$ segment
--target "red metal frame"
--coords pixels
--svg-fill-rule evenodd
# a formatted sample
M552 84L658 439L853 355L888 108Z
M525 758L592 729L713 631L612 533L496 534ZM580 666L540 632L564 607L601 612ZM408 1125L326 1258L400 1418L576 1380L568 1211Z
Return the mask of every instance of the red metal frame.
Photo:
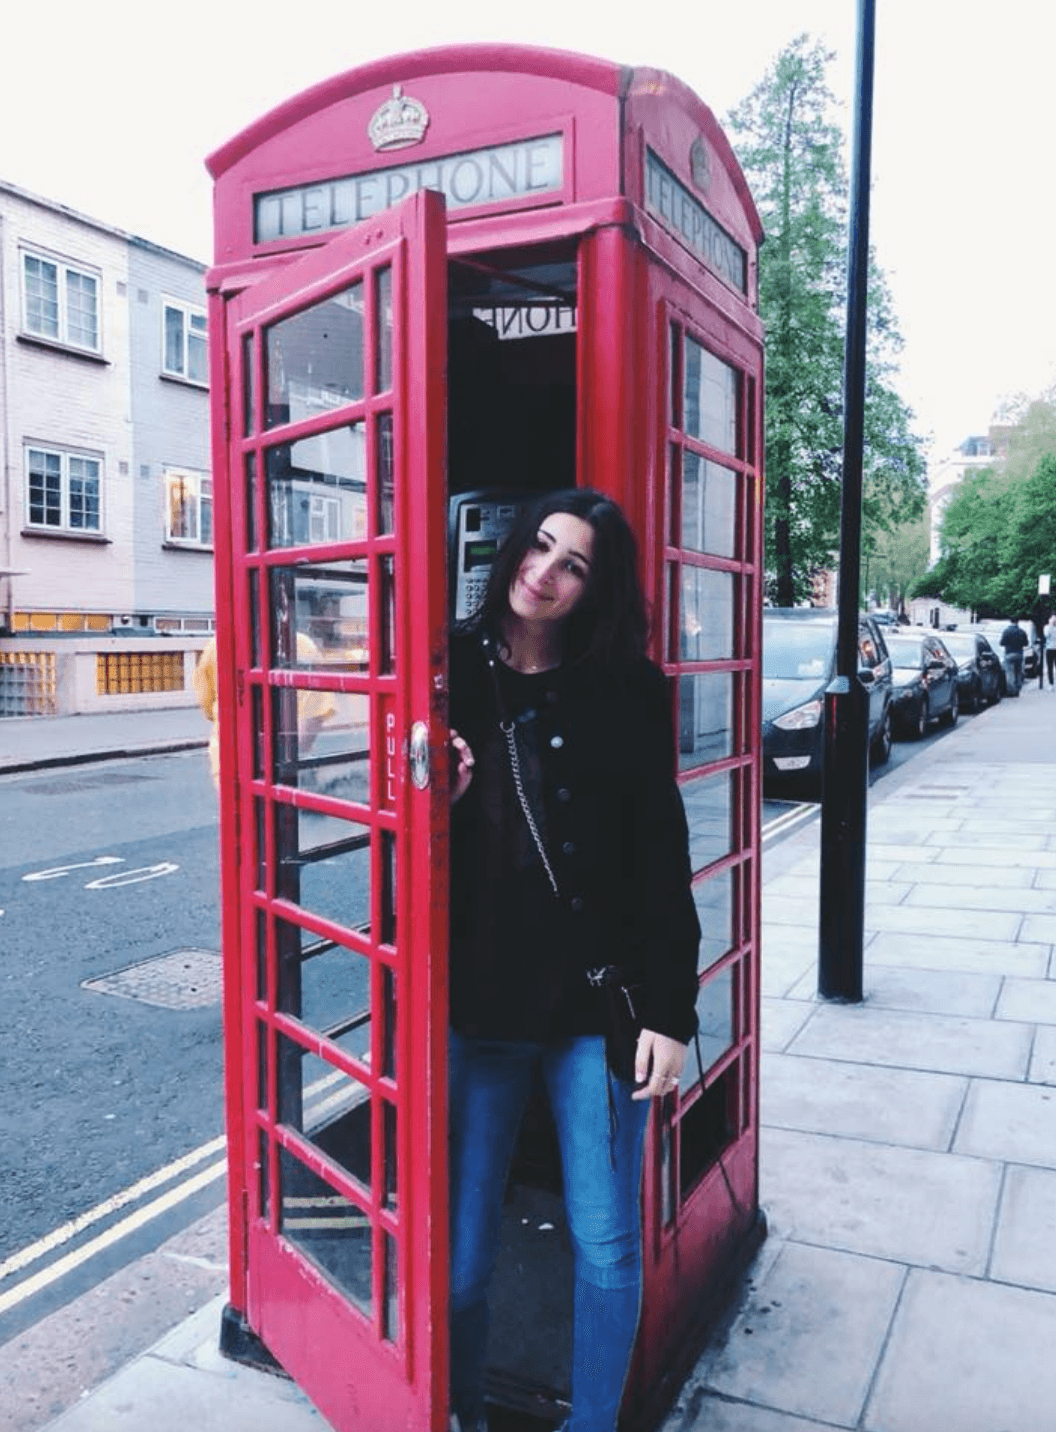
M731 750L680 775L689 792L701 775L731 783L731 844L696 875L701 887L729 882L733 907L729 945L701 975L702 985L729 977L733 1040L676 1107L656 1108L647 1147L643 1202L646 1266L641 1333L625 1411L636 1426L667 1396L723 1280L758 1238L759 671L762 552L762 329L755 312L756 254L762 231L736 161L710 109L671 76L533 48L466 46L386 59L326 82L273 111L210 158L217 185L217 265L210 274L221 746L221 819L233 1303L342 1432L446 1428L446 798L445 391L447 258L568 241L578 254L577 480L616 496L639 536L643 578L654 614L653 655L674 678L728 674L736 691ZM395 282L394 388L341 411L368 421L368 472L372 472L373 414L395 412L395 533L377 538L371 496L366 538L323 547L249 550L243 460L257 453L256 533L267 527L262 453L277 431L261 432L261 383L253 437L242 438L243 334L256 353L266 324L391 261ZM373 1098L372 1148L383 1145L382 1104L397 1108L400 1176L395 1211L362 1186L276 1119L276 1037L310 1045L298 1021L276 1010L276 916L362 952L371 962L372 1006L380 1009L386 969L398 978L399 1076L395 1081L341 1050L319 1046L331 1068L356 1077ZM253 245L253 195L392 166L401 155L374 155L365 142L366 121L397 83L426 104L432 120L415 162L558 130L565 136L563 186L544 195L443 215L440 197L426 192L351 229ZM298 559L366 560L374 592L383 559L396 561L396 675L300 671L253 665L253 621L265 622L268 572ZM276 809L347 816L396 842L398 940L392 948L283 901L272 872ZM265 1218L253 1201L263 1132L274 1190L283 1147L400 1244L400 1335L394 1344L381 1337L382 1269L375 1258L372 1324L281 1236L274 1197ZM370 702L373 782L369 808L298 789L282 789L254 765L257 737L269 750L274 736L270 691L358 693ZM679 361L671 334L687 335L740 374L736 453L715 450L684 432L670 402ZM678 544L678 495L670 473L673 452L715 459L740 477L736 550L726 555L691 552ZM649 150L745 254L745 292L739 293L647 204L644 175ZM682 568L731 574L736 596L733 651L689 662L678 647ZM713 1089L725 1089L732 1137L684 1191L678 1169L681 1127ZM423 791L407 781L406 743L413 721L427 724L434 777ZM269 1031L268 1102L259 1109L258 1026ZM329 415L282 426L283 440L305 439L330 423ZM257 806L265 812L264 889L255 890ZM380 853L372 841L372 930L379 930ZM257 987L258 922L265 924L266 988ZM370 601L370 650L381 650L380 607ZM392 798L377 785L383 759L396 767ZM367 286L367 332L371 332L373 289Z

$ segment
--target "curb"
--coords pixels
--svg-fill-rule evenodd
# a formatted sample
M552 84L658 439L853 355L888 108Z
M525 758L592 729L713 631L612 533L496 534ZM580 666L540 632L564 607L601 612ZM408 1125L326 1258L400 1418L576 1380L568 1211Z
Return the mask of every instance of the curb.
M0 776L51 768L86 764L151 755L168 754L187 750L205 748L208 744L208 738L196 739L187 739L108 749L100 751L71 753L8 762L0 760Z

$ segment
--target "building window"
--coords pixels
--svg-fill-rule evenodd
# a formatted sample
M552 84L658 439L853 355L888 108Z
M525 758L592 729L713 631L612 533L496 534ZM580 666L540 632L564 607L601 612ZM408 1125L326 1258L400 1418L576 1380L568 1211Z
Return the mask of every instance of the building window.
M66 451L29 447L26 452L28 522L30 526L59 531L99 533L100 529L101 462L99 458Z
M207 346L207 324L205 310L173 300L165 299L163 306L163 373L168 376L181 378L204 387L208 381Z
M97 276L58 260L27 252L23 252L23 271L24 324L26 333L83 350L98 352L100 347L99 324L99 282Z
M212 515L212 481L210 476L181 470L170 470L165 474L166 494L166 541L208 548L213 546Z

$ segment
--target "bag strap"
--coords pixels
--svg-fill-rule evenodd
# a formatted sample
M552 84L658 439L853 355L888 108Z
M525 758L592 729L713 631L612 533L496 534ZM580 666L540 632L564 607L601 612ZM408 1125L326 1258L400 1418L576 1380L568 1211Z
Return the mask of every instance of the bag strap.
M516 723L509 719L499 680L493 642L486 633L481 639L486 661L492 677L499 717L499 726L506 743L513 781L518 800L555 897L559 899L559 888L549 859L523 785L516 735Z

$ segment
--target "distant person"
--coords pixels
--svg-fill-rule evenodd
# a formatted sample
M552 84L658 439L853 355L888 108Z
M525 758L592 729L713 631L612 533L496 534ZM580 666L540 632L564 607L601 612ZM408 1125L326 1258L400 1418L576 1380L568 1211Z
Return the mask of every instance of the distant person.
M211 723L209 743L210 766L214 787L219 788L219 745L217 715L217 650L215 638L211 638L199 654L192 676L193 687L202 712ZM297 696L299 754L304 755L309 750L319 729L334 713L333 697L327 692L299 690ZM307 634L297 631L296 636L296 658L299 665L315 664L321 659L319 649Z
M1047 668L1050 692L1056 685L1056 611L1049 618L1042 631L1044 646L1045 665Z
M1022 686L1022 680L1024 651L1029 643L1028 636L1019 625L1019 618L1014 618L1005 629L1000 638L1000 645L1004 648L1007 689L1008 695L1018 697Z

